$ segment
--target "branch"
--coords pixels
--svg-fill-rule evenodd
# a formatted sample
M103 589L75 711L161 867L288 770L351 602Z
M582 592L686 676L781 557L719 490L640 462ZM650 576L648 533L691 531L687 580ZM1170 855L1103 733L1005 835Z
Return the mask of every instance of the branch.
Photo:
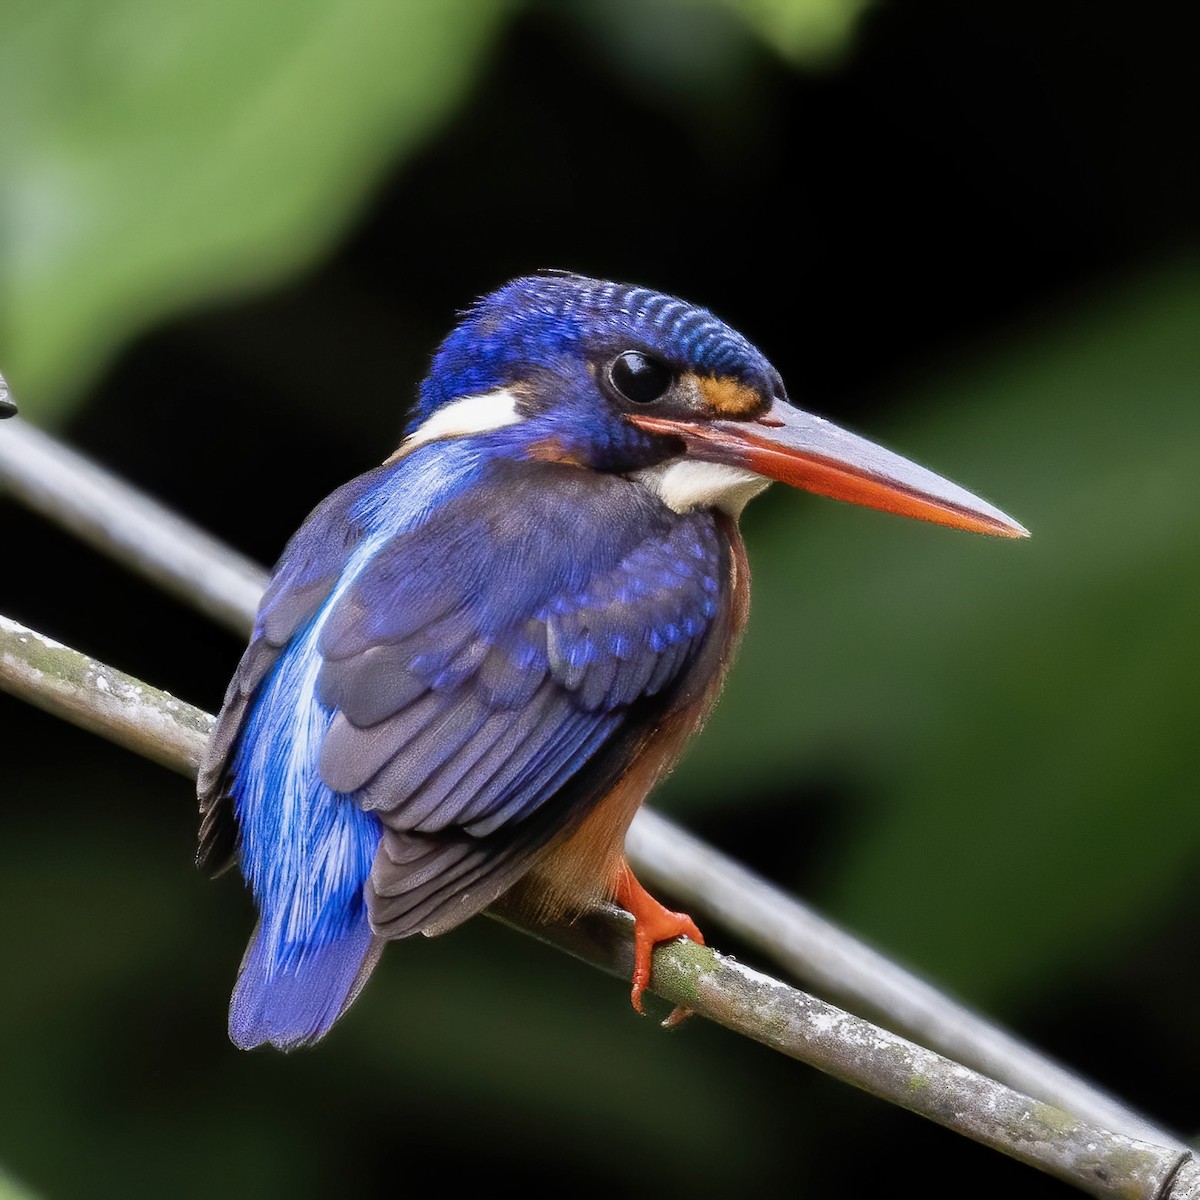
M796 980L841 1004L1016 1089L1129 1136L1186 1149L1187 1144L1120 1101L870 947L805 904L645 806L629 831L626 851L643 881L667 891L691 912L704 914L777 962Z
M240 636L247 636L267 578L262 568L132 486L19 418L4 425L0 439L0 490L15 498Z
M0 614L0 688L53 715L110 740L161 765L194 779L215 719L207 713L118 670L60 644Z
M1081 1120L1063 1108L1035 1101L963 1066L704 947L681 940L660 946L655 954L652 987L657 995L763 1044L1107 1200L1200 1200L1200 1168L1186 1149L1132 1139ZM0 687L186 775L194 775L213 721L210 715L0 615ZM500 908L489 915L627 980L632 970L632 917L610 906L567 925L531 925Z

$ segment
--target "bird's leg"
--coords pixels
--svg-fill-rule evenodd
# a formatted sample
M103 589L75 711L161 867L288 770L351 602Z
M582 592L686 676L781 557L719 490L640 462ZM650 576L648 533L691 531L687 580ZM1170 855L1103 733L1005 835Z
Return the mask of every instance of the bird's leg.
M615 901L632 914L635 920L635 963L632 981L631 1001L638 1014L643 1013L642 994L650 984L653 952L658 943L682 936L704 946L705 939L689 915L669 910L650 895L635 877L627 862L622 860L614 892ZM690 1015L690 1010L681 1006L675 1008L664 1023L668 1027L675 1025Z

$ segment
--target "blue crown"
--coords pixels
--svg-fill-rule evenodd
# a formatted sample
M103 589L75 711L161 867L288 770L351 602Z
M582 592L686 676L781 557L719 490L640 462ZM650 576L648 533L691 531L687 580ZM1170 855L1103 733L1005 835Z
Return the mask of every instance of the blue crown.
M737 379L769 395L778 378L768 361L747 339L703 308L651 289L565 273L550 273L519 278L477 301L438 349L422 387L412 424L419 424L441 405L463 396L491 391L555 366L565 356L577 357L581 352L600 354L633 348L652 353L679 368L713 376Z

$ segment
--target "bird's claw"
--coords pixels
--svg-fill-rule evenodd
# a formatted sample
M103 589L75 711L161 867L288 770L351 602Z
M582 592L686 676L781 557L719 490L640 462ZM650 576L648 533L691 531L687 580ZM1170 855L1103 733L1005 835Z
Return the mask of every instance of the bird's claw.
M671 911L654 902L655 909L649 913L642 907L635 915L635 965L632 979L631 1004L640 1015L645 1015L642 996L650 984L654 949L659 943L682 937L701 945L705 945L705 939L693 920L686 914ZM692 1010L677 1005L662 1023L663 1028L672 1029L692 1015Z

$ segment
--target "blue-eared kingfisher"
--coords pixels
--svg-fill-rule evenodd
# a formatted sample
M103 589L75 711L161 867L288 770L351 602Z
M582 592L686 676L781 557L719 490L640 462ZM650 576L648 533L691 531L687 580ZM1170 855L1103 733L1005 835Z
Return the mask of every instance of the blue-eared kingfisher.
M779 374L753 345L707 310L649 289L559 272L514 280L475 303L436 351L396 453L321 501L289 542L260 604L251 640L233 675L199 774L201 864L216 870L238 861L260 913L233 991L228 1028L236 1046L292 1049L321 1039L358 995L388 941L451 930L505 894L534 920L568 919L600 901L615 900L635 916L634 1007L649 983L654 945L677 936L703 940L692 919L659 905L636 881L623 853L624 833L651 788L672 768L721 690L747 617L749 573L737 519L746 503L774 482L961 529L1016 538L1027 532L1011 518L951 482L791 404Z

